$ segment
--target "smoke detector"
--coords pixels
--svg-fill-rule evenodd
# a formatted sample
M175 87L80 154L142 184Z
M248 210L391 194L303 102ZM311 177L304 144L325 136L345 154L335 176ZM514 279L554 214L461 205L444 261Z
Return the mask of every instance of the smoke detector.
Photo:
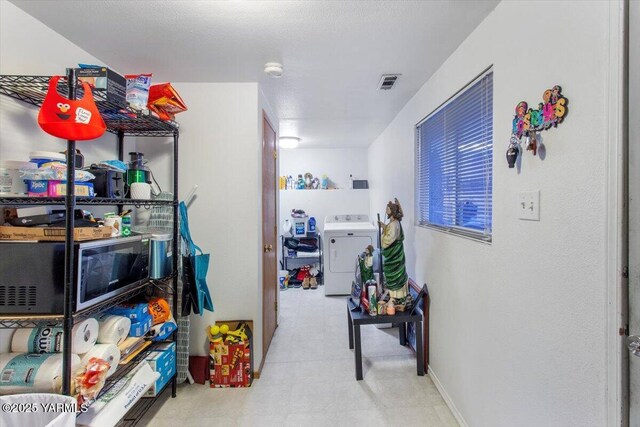
M397 80L401 74L383 74L378 85L378 90L389 90L393 88Z
M275 62L270 62L265 64L264 68L264 72L270 76L274 78L279 78L282 76L283 72L283 68L282 64Z

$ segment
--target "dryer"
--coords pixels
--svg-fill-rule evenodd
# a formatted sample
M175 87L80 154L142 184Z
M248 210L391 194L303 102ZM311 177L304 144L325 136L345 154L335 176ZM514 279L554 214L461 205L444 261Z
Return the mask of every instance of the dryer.
M324 283L325 295L347 295L351 293L351 286L355 276L356 256L363 252L368 245L377 246L377 229L369 220L369 216L365 214L341 214L339 215L329 215L325 217L323 234L324 272Z

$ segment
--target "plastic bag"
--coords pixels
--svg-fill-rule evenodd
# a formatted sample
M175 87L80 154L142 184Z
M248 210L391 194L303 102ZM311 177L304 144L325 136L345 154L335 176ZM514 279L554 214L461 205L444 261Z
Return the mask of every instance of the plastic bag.
M161 120L174 120L175 114L188 110L182 99L170 83L165 83L151 86L149 96L148 108L157 114Z
M26 180L47 180L66 181L67 175L67 165L60 162L51 162L46 164L46 165L36 169L20 169L21 177ZM95 179L94 175L86 171L80 170L75 170L75 182L86 182Z
M89 361L85 369L78 371L75 380L76 391L81 398L85 401L89 401L95 399L104 386L110 366L108 362L100 358L92 357Z
M132 109L139 110L144 110L147 106L150 90L152 73L146 74L137 74L125 75L126 81L126 100Z

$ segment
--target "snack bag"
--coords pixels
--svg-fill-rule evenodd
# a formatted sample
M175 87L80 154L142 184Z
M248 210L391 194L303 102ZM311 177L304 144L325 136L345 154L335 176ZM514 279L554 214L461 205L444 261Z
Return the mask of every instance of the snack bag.
M174 120L175 114L188 110L183 100L171 85L170 83L164 83L162 84L154 85L150 88L149 97L148 108L157 114L161 120Z
M171 310L169 305L166 299L162 298L154 298L148 302L149 312L153 318L153 325L157 325L165 322L170 318L171 314Z
M146 108L149 97L149 92L151 84L151 80L152 74L148 73L149 74L137 74L125 75L126 81L126 100L132 109L139 110L143 110Z
M75 385L79 398L79 403L83 403L95 399L104 386L107 375L111 365L106 361L96 357L92 357L85 368L77 372L75 380Z

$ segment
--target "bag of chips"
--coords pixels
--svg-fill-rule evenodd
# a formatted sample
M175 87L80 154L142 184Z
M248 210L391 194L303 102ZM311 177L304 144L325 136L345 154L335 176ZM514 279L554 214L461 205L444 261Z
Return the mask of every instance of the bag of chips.
M188 110L182 99L170 83L165 83L151 86L149 93L148 109L157 114L161 120L174 120L175 114Z

